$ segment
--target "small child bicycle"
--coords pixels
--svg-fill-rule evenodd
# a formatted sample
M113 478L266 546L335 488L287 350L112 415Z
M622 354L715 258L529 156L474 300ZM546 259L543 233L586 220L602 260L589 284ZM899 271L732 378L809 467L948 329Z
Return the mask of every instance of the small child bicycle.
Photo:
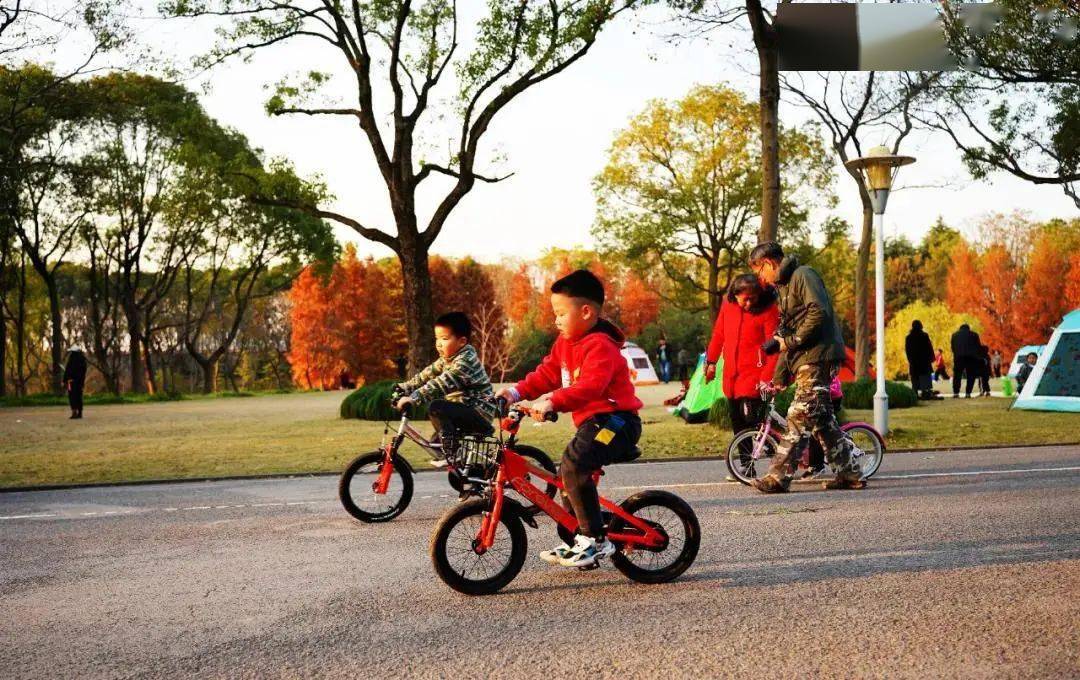
M389 420L385 421L382 444L377 450L362 454L349 463L339 479L338 493L345 510L356 519L366 523L388 522L404 512L412 500L415 472L412 466L398 451L406 438L425 450L436 464L445 463L449 483L463 500L486 491L491 483L491 476L483 476L487 468L477 462L489 460L500 445L500 440L485 435L465 435L452 442L432 442L419 433L410 422L411 406L403 410L397 431L391 436ZM556 465L542 450L521 445L516 452L551 475L556 475ZM556 486L549 483L543 493L549 498L555 498ZM532 505L525 509L535 511Z
M758 391L769 412L759 428L744 430L735 436L728 448L727 465L730 472L741 483L749 485L752 480L767 473L777 449L778 439L787 427L787 420L775 410L775 391L762 385ZM841 430L852 442L852 455L855 463L859 465L862 479L868 479L880 468L885 448L884 440L871 424L860 422L851 422L841 425ZM808 442L803 442L800 454L796 457L798 466L812 473L809 460L810 447Z
M527 554L527 537L523 523L536 528L535 513L506 495L506 488L511 488L557 522L561 533L567 532L572 536L577 530L577 519L529 480L533 477L562 489L562 480L552 470L535 468L522 454L523 447L516 443L516 436L527 411L515 406L507 412L503 401L499 412L506 413L500 424L500 441L504 432L510 436L487 461L486 489L482 496L465 501L445 513L432 534L430 552L435 571L444 582L456 591L471 595L493 594L509 584L521 570ZM608 513L606 536L617 548L611 559L616 568L632 580L644 583L663 583L677 578L694 562L700 545L700 529L696 515L690 506L676 495L660 490L646 490L617 503L600 496L600 504ZM557 421L557 414L549 413L546 420ZM602 475L601 471L596 473L594 482Z

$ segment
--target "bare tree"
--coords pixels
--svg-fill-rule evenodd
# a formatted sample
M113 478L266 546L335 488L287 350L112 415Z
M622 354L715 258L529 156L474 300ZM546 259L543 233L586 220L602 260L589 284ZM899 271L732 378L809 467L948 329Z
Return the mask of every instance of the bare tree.
M354 121L371 152L388 193L395 230L387 231L313 203L263 196L252 197L267 203L290 206L348 226L364 238L388 247L397 255L401 265L411 368L426 365L435 354L430 329L433 317L428 253L453 211L478 182L497 183L510 175L496 176L481 171L480 144L498 114L523 93L566 70L588 53L601 31L614 18L638 4L639 0L580 2L576 0L493 0L475 26L475 51L461 55L457 0L381 0L342 2L327 0L245 0L198 3L174 0L165 4L166 14L181 17L215 17L224 21L225 40L208 60L209 64L296 40L312 48L329 46L356 97L350 106L305 104L328 79L326 74L313 74L303 86L284 84L267 105L271 115L342 116ZM452 155L443 163L423 159L422 139L447 139L445 124L430 110L448 71L454 71L461 96L451 134ZM417 193L423 183L435 175L448 182L425 225L417 212ZM420 125L425 116L433 122L426 133ZM380 112L390 110L389 121Z
M887 135L893 137L892 150L895 154L903 141L916 127L912 111L934 77L921 77L903 74L819 72L806 75L800 73L784 74L781 79L784 89L792 94L795 104L809 108L824 125L834 152L842 163L864 155L868 137L873 137L875 142ZM869 190L861 173L844 168L858 189L862 208L862 220L856 267L855 294L855 331L856 377L869 377L870 354L869 299L871 246L873 239L873 212Z

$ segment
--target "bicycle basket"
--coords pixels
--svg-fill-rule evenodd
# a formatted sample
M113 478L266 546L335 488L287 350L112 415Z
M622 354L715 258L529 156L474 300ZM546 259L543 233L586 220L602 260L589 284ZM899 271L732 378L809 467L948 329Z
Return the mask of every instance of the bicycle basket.
M498 439L476 435L465 435L454 438L451 443L451 450L448 456L454 467L471 477L491 478L495 473L500 445Z

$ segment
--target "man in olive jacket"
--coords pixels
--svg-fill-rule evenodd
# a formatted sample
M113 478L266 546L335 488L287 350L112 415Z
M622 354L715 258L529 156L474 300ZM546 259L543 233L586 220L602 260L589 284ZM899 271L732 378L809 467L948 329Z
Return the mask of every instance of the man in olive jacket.
M775 242L765 242L755 247L750 254L750 267L764 284L775 286L779 297L780 322L776 337L761 347L767 353L784 352L774 382L783 383L782 371L794 377L795 394L787 416L788 428L778 444L776 455L767 475L754 481L755 488L764 493L787 492L794 467L794 457L805 437L811 436L818 440L836 477L824 483L825 489L859 489L866 487L859 470L851 461L851 443L839 428L830 397L830 385L846 355L840 328L822 278L813 268L800 265L794 256L785 257L781 246Z

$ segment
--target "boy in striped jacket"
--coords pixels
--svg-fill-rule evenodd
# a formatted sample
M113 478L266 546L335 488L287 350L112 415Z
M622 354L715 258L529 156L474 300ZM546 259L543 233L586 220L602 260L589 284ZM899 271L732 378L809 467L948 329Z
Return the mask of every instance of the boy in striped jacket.
M474 347L469 342L472 330L468 317L463 312L452 312L438 317L434 325L435 342L439 357L436 361L405 382L397 385L398 391L406 394L395 404L400 410L410 404L428 404L429 417L441 442L452 442L457 434L474 434L489 435L494 431L490 421L497 415L497 407L493 402L494 392L490 381Z

